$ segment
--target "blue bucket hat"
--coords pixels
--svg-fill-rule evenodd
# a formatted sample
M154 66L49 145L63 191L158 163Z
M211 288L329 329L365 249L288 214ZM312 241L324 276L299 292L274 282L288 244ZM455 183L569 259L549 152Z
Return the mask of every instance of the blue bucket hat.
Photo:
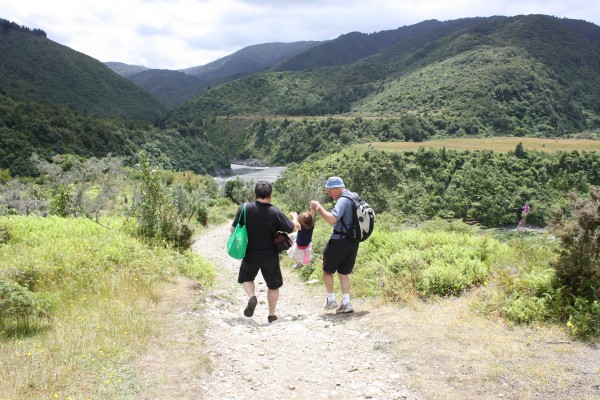
M326 183L324 187L328 189L333 188L341 188L345 187L345 185L343 181L340 177L331 177L329 178L328 178Z

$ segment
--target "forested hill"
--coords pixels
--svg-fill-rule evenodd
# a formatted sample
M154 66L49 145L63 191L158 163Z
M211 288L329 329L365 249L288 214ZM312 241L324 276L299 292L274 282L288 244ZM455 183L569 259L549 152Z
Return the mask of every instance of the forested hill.
M72 110L90 115L123 118L154 120L166 111L166 106L148 92L116 74L99 61L46 38L45 34L39 34L40 30L28 30L6 20L0 20L0 94L37 101L49 102L67 107Z
M425 139L432 135L529 135L558 136L600 127L600 27L583 21L570 20L541 15L497 17L459 20L453 24L425 23L404 39L378 53L346 65L289 72L283 71L256 74L212 88L197 99L174 111L168 119L173 123L194 120L197 116L284 115L307 116L341 114L354 117L409 118L416 121L408 128L422 130L417 136ZM336 40L305 52L306 57L314 57L321 46L333 46ZM312 65L327 64L327 60L313 61ZM350 36L338 42L346 47ZM396 131L395 136L401 138L404 133ZM325 57L327 53L323 52L317 57Z

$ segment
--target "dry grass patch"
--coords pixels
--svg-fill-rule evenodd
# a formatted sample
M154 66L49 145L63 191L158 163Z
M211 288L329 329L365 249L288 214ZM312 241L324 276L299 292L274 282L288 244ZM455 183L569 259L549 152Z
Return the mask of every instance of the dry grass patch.
M494 137L490 138L468 138L437 140L422 142L377 142L360 145L361 149L371 147L378 150L397 151L416 150L420 148L427 148L440 149L442 148L460 150L492 150L496 152L504 153L510 151L514 151L518 144L522 143L525 150L548 152L564 151L568 152L575 151L600 151L600 141L584 139L558 139L536 138L514 137Z
M426 304L418 304L400 309L392 305L381 309L381 314L374 319L377 328L383 331L393 339L393 351L405 366L409 379L408 386L428 399L548 399L552 398L569 399L596 399L600 397L600 371L598 361L600 354L599 347L580 342L573 341L557 328L537 326L514 326L484 318L475 314L469 305L478 297L475 293L458 298L449 298Z

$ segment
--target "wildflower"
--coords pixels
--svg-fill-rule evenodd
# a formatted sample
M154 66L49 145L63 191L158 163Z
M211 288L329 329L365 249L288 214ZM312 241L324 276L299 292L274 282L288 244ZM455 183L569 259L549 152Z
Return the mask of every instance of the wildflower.
M525 226L525 224L526 218L530 211L530 207L527 201L524 206L523 208L522 206L522 217L518 224L519 228L524 228Z
M526 202L524 207L523 208L523 213L525 217L526 217L529 212L530 212L530 207L528 203L529 202Z

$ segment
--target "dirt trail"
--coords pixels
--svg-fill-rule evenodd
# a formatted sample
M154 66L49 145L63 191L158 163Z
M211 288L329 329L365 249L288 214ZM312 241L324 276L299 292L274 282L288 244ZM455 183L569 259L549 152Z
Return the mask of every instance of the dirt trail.
M218 274L216 288L206 299L205 308L207 319L205 336L214 369L203 381L202 386L208 399L285 399L289 398L340 399L366 398L405 399L418 399L405 386L396 363L381 344L388 340L369 328L370 312L355 301L356 313L349 315L336 315L323 309L324 297L321 286L313 289L299 282L292 273L284 273L284 285L280 290L280 298L277 309L278 320L270 325L267 321L266 287L260 273L257 282L257 295L259 303L252 318L243 317L243 312L247 299L236 278L239 262L226 255L225 244L229 234L229 226L222 226L202 235L193 249L215 264Z
M477 292L428 304L420 303L409 306L384 306L353 299L354 315L339 315L323 310L324 297L321 281L312 286L300 282L292 271L284 269L284 281L277 310L278 320L270 325L267 321L266 288L259 273L257 284L258 305L252 319L242 316L247 299L237 280L238 261L227 256L225 246L230 228L224 225L203 233L192 249L214 264L218 277L212 290L200 289L191 282L179 279L166 288L164 301L160 303L161 336L150 344L147 354L141 357L136 368L142 384L136 399L370 399L600 399L600 350L597 345L571 341L561 330L549 327L517 327L476 315L470 305L477 296Z

